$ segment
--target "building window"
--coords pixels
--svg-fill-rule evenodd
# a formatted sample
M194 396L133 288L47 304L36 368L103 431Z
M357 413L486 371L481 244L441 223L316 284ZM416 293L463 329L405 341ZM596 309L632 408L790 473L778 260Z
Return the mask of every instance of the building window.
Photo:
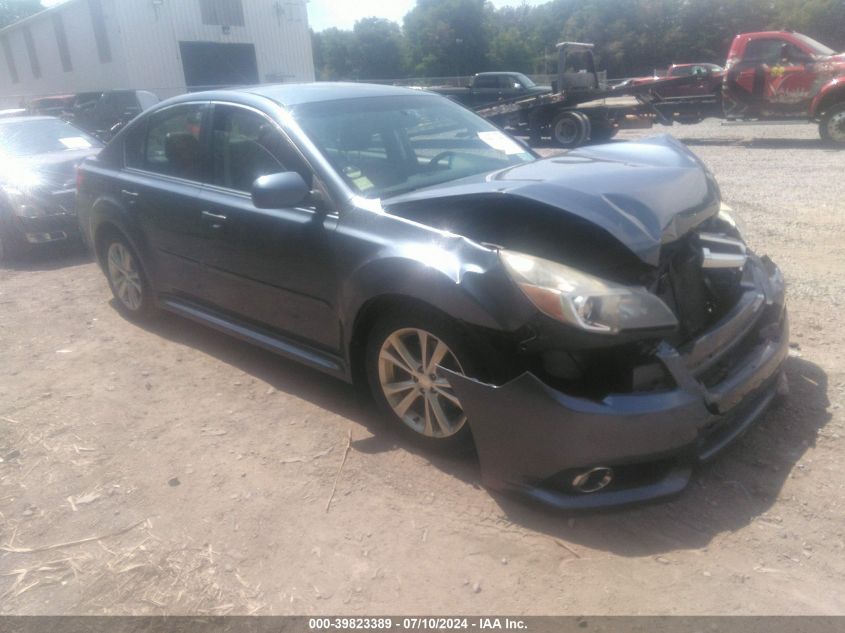
M14 83L19 83L19 78L13 53L7 37L2 37L2 46L8 69L13 84Z
M52 20L58 49L63 69L66 73L72 71L72 63L65 29L61 13L55 12L52 15Z
M203 24L207 25L230 26L245 26L243 6L242 0L200 0L200 5Z
M101 0L88 0L88 3L92 21L92 25L98 52L99 59L101 63L108 63L112 61L112 56L108 34L106 27L103 8Z
M30 63L33 76L35 79L41 78L41 68L31 31L29 26L24 26L22 31Z

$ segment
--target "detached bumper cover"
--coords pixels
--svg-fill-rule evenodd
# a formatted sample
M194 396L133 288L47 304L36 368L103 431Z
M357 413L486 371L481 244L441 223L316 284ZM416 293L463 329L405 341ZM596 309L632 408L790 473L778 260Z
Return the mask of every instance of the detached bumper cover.
M481 464L483 483L493 489L516 492L562 509L606 508L662 498L676 494L688 485L694 466L713 457L746 430L763 413L783 384L782 364L788 354L788 321L784 305L784 285L779 271L770 261L754 259L754 287L748 287L733 311L701 337L679 351L664 342L655 354L675 380L676 388L671 391L609 395L599 402L573 397L552 388L528 372L502 386L488 385L454 373L449 378L469 418ZM613 484L598 492L583 495L567 487L574 472L597 466L612 466L617 474Z

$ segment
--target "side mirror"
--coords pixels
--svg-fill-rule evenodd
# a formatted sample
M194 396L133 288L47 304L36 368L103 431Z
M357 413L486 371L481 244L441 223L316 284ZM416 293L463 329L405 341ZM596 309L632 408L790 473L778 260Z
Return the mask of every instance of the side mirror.
M278 209L295 206L304 201L311 191L299 172L283 172L281 173L271 174L260 177L254 181L251 192L252 201L255 207L263 209Z

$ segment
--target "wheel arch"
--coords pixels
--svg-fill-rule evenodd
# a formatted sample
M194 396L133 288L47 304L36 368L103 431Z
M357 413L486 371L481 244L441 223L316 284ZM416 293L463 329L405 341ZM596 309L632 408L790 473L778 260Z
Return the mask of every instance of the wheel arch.
M481 344L484 340L483 331L512 332L524 324L533 313L533 309L500 267L478 272L465 272L457 281L442 271L413 260L405 260L392 258L364 267L352 276L344 294L351 298L341 304L346 349L353 381L357 384L362 377L363 359L369 332L381 316L393 310L404 310L433 314L453 321L471 338Z
M809 115L811 119L817 119L823 115L825 111L836 104L845 103L845 77L839 77L832 80L824 86L822 88L811 104Z
M98 262L102 267L104 262L103 253L104 241L110 235L116 234L126 239L141 259L141 264L146 268L149 262L147 245L140 230L135 227L130 215L114 200L108 197L102 197L94 202L91 208L90 230L92 250Z

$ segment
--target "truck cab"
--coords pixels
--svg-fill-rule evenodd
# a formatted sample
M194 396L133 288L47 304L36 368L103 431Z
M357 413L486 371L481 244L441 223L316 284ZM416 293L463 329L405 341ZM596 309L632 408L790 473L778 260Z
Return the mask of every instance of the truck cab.
M835 86L832 82L845 78L845 57L826 46L804 35L789 30L740 34L734 39L727 61L727 70L724 81L725 109L727 116L735 118L747 118L756 117L815 118L820 115L818 98Z

